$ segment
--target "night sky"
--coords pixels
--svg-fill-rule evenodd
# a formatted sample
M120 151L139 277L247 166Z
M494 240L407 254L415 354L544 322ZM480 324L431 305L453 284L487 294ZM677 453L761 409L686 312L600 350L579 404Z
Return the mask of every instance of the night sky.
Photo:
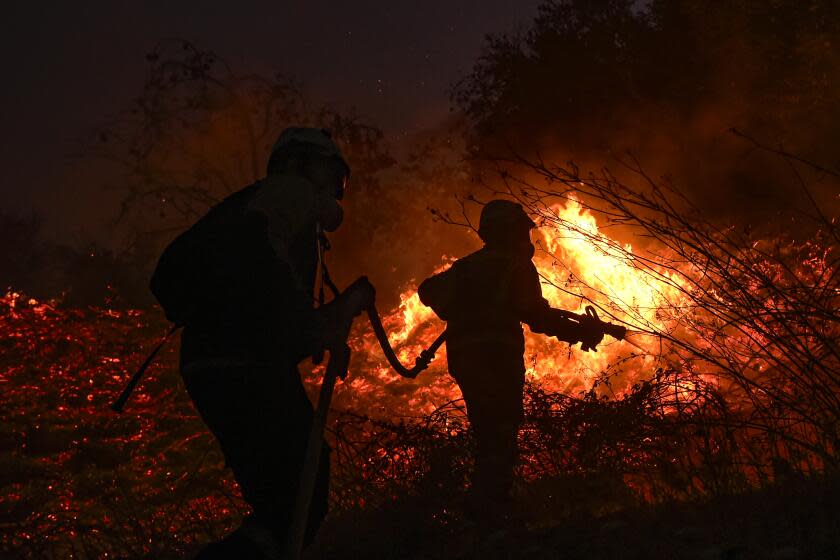
M101 2L16 3L4 10L5 27L0 35L5 81L0 91L4 137L0 154L0 206L18 212L33 209L49 220L73 224L72 216L61 216L61 199L73 195L81 173L72 171L79 138L128 105L139 92L146 74L145 54L162 39L183 38L214 51L234 65L261 70L279 70L300 80L313 100L330 102L340 107L354 106L394 138L441 122L449 111L448 87L468 71L479 54L485 34L512 31L524 25L535 15L539 0L473 0L388 3L368 0L352 2L246 2L229 3L200 1L162 2Z

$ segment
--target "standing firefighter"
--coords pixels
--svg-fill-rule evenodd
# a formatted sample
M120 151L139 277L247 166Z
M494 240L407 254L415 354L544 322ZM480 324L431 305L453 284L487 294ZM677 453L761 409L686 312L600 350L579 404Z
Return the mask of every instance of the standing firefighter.
M604 332L596 322L566 311L552 308L542 295L538 273L532 261L534 251L529 232L536 226L519 204L504 200L495 200L488 203L481 213L478 233L485 245L482 249L455 262L451 268L424 281L418 290L421 301L447 323L447 349L449 370L461 389L477 446L472 487L473 506L477 512L493 517L493 510L508 504L517 456L517 432L523 418L524 338L521 323L527 323L532 331L549 335L570 343L582 342L583 348L594 348L603 338Z
M356 315L369 304L370 290L351 289L326 306L315 308L313 297L323 233L338 228L344 215L340 203L350 170L327 132L319 129L291 128L282 133L272 151L265 178L229 196L173 242L162 255L150 285L170 320L183 326L180 368L185 385L200 415L219 442L224 456L253 512L239 530L204 549L197 558L272 558L280 555L292 518L313 412L296 365L305 358L343 346L345 340L336 340ZM310 542L326 513L329 469L327 447L323 449L305 536Z

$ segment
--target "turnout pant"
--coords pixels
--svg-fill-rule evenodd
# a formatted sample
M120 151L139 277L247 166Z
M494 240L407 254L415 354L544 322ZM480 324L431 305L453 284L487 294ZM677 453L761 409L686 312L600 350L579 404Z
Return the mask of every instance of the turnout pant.
M514 470L518 459L517 434L523 418L523 407L524 365L522 351L512 344L472 344L463 346L448 343L448 363L450 372L457 382L465 400L468 418L476 444L475 466L471 491L476 499L504 503L509 499Z
M236 365L185 371L183 376L186 387L201 417L220 444L227 464L232 470L244 498L253 507L253 521L268 529L280 543L284 542L291 523L298 490L300 475L313 415L313 408L305 392L296 365L280 367ZM329 448L324 445L306 531L306 543L310 543L328 510Z

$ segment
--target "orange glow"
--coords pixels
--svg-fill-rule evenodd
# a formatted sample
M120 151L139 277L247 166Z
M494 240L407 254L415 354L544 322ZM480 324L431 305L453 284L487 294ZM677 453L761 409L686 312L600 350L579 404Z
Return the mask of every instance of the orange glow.
M619 249L614 241L600 231L594 215L573 199L566 204L552 206L552 224L538 228L532 236L538 250L533 260L544 280L543 296L555 307L582 313L591 300L601 309L602 320L664 329L666 320L657 313L662 304L674 305L680 298L678 289L658 281L629 261L630 246ZM356 355L346 384L350 386L336 394L341 404L351 409L383 412L389 415L408 416L428 413L449 401L460 398L460 393L447 374L445 345L429 369L413 381L403 379L390 369L366 323L357 328L351 343ZM622 364L611 388L618 393L644 375L650 375L655 367L655 359L652 355L642 356L639 348L606 337L597 353L588 353L552 338L532 333L525 327L527 376L554 391L578 391L591 389L596 376L620 360ZM416 291L416 282L402 290L399 307L382 317L392 345L403 363L410 366L423 349L427 347L445 327L432 310L421 303ZM435 272L447 269L456 258L444 256ZM657 344L656 337L641 337L634 342L643 346Z

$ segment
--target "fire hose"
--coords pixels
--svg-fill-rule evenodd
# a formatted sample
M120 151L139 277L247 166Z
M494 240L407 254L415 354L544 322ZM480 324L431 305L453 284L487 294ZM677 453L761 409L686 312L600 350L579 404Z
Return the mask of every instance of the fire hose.
M427 349L423 350L417 358L413 367L409 369L402 364L391 346L374 301L372 301L366 309L371 325L381 348L390 366L400 375L407 378L414 378L428 367L441 345L446 341L447 331L445 330L439 335ZM319 243L319 257L322 283L321 292L321 304L323 300L323 284L327 286L336 298L340 297L340 292L331 278L323 256L324 248L330 248L325 238L320 238Z
M297 559L301 554L306 526L321 456L324 432L336 381L346 376L349 364L351 351L346 343L352 320L343 325L340 347L330 349L330 358L326 367L317 405L312 422L298 488L298 495L290 529L284 547L285 558ZM389 364L397 373L406 378L413 378L429 367L437 351L447 338L447 330L443 331L416 359L413 367L407 368L402 364L391 345L374 301L370 301L365 309L377 340ZM116 412L121 412L129 396L156 355L167 341L181 326L176 324L165 336L132 377L119 397L112 407ZM577 316L581 324L597 325L602 331L620 339L625 337L626 328L602 322L593 308L588 306L585 315ZM340 294L324 268L323 279L338 298ZM593 349L597 342L582 344L584 350Z
M309 435L306 453L299 481L298 493L292 522L285 545L284 558L297 560L301 555L306 527L322 451L324 431L336 380L346 375L350 357L350 349L346 342L349 332L349 322L342 333L343 342L339 348L330 350L330 359L327 365ZM374 302L371 301L366 310L377 339L391 367L404 377L413 378L428 367L436 352L446 339L447 330L440 334L428 349L423 350L412 368L407 368L402 364L391 346ZM624 338L626 331L625 327L602 322L593 306L587 306L585 316L573 314L581 325L589 325L590 330L596 329L619 339ZM598 342L586 340L581 342L583 350L594 350ZM339 292L325 272L324 280L338 298ZM367 282L366 278L357 280Z
M342 344L330 350L330 358L325 371L318 400L309 434L307 446L299 481L298 492L291 524L284 547L284 558L293 559L300 559L314 489L322 451L324 431L336 381L345 378L349 364L351 351L346 343L352 321L345 324L341 333ZM406 368L399 360L390 344L374 302L371 301L366 310L377 338L390 365L403 377L413 378L428 367L436 352L446 339L446 331L439 335L432 345L421 353L412 369ZM338 298L338 291L327 277L327 283ZM360 278L357 282L367 282L367 278Z
M413 378L426 369L434 358L437 351L445 341L447 332L443 331L427 349L423 350L417 358L413 367L407 368L402 364L391 346L376 306L372 304L366 310L372 327L378 341L389 364L397 373L406 378ZM183 325L175 325L167 333L131 377L118 397L110 407L116 412L121 413L135 388L159 352L176 331L180 329Z
M420 373L427 368L434 358L437 351L445 341L447 336L447 331L445 330L439 335L427 349L423 350L416 359L415 364L411 369L407 368L402 364L391 346L375 305L372 305L367 308L367 313L374 332L386 358L392 368L403 377L410 378L414 378Z

